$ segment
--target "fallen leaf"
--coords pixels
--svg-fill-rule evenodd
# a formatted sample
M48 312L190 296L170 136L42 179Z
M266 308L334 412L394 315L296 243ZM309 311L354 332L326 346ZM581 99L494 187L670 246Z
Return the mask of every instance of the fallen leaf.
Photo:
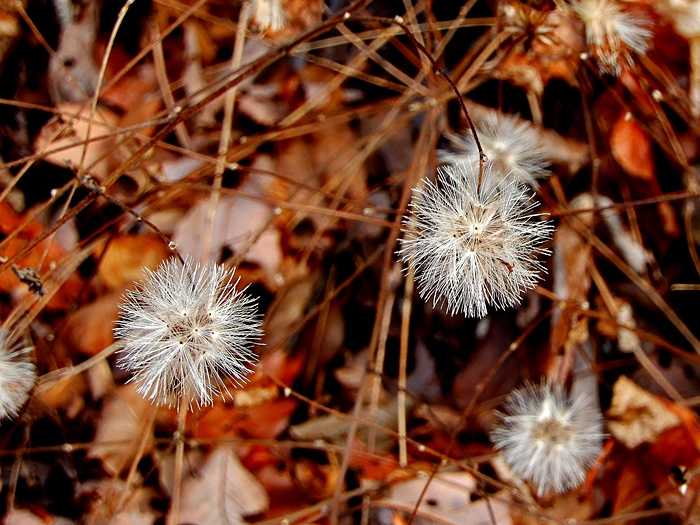
M289 423L289 419L298 405L295 399L277 399L250 407L231 407L218 402L212 408L199 412L193 432L195 437L206 439L220 438L226 436L241 436L264 439L270 439L274 438L286 429Z
M295 463L294 468L295 478L301 485L304 490L316 500L321 500L332 496L336 485L339 472L338 466L333 464L323 465L313 461L302 459Z
M265 343L269 346L274 348L285 340L289 341L289 331L302 317L310 301L317 282L317 275L313 273L304 278L290 282L282 289L278 293L275 301L269 309L267 314L266 321L267 326Z
M625 462L616 482L616 488L613 503L613 515L621 514L625 512L629 506L640 500L648 491L649 487L643 466L635 459L633 458Z
M553 291L558 297L585 304L591 284L591 279L588 267L591 257L591 246L577 232L573 226L563 222L555 233L553 242L554 246L553 253L554 278ZM586 319L581 319L578 308L564 303L552 312L550 351L552 356L559 356L562 349L571 349L588 339L588 323ZM593 208L596 203L591 195L584 193L571 200L569 207L575 210L583 210ZM581 213L576 216L588 227L592 225L593 213ZM549 366L550 370L554 370L561 365L556 358L552 357L552 361Z
M613 388L613 396L611 406L608 412L608 420L607 425L610 432L615 438L629 448L634 448L643 443L652 443L666 430L680 424L681 420L677 415L669 411L667 407L661 399L649 393L623 375L616 382Z
M79 484L76 491L79 498L84 498L90 500L90 507L88 512L81 523L88 525L152 525L158 517L151 507L151 501L155 495L153 489L136 484L127 488L126 484L123 480L116 478L108 478L104 479L87 481ZM128 489L128 497L122 503L121 498Z
M244 516L262 513L269 507L268 496L260 482L248 471L244 468L230 446L221 445L212 451L200 470L183 481L180 517L180 523L216 525L231 525L245 523Z
M136 390L132 384L118 387L105 402L98 422L94 442L88 450L88 457L101 459L107 471L114 475L120 473L124 468L129 466L137 451L143 435L148 429L144 428L150 410L154 409ZM152 444L152 437L150 431L145 451L149 451ZM117 443L108 444L111 440Z
M113 324L118 315L120 298L120 293L111 293L102 296L94 302L82 307L68 317L59 335L59 342L70 351L89 356L95 355L111 344L114 340L113 331Z
M141 280L144 276L144 268L155 269L170 253L169 249L157 235L147 234L143 235L120 235L113 238L109 244L102 258L98 271L99 278L106 286L113 290L120 290L133 282Z
M630 114L626 113L619 116L612 129L610 140L612 155L627 173L635 177L648 181L654 179L654 161L649 137L636 120Z
M76 103L66 102L58 105L57 110L62 116L62 120L52 120L42 128L35 142L35 149L37 153L49 150L60 150L43 155L46 161L62 166L72 168L80 165L83 152L82 142L87 138L88 122L90 115L90 107ZM89 168L89 173L100 180L106 177L114 163L114 153L117 149L117 144L114 132L119 120L114 113L103 107L99 107L90 130L91 141L87 146L83 166ZM67 128L59 134L59 131L67 125ZM91 140L100 137L96 140Z
M67 253L56 241L47 239L39 243L26 255L18 259L15 264L20 268L29 268L36 271L43 261L38 275L40 279L45 272L63 261ZM77 274L73 273L61 284L59 290L52 295L46 307L52 310L64 310L73 306L83 286L83 281ZM0 290L10 294L17 300L30 293L29 287L18 279L14 272L8 269L0 273ZM5 257L11 257L24 249L30 239L19 236L5 241L1 255Z
M250 179L238 189L251 197L235 196L221 196L213 213L210 200L205 198L191 208L175 227L173 239L181 252L203 259L208 258L208 254L213 254L214 258L218 258L223 248L227 246L235 255L245 252L244 261L258 264L264 271L269 280L274 283L283 258L280 242L280 234L272 222L274 216L273 207L255 198L264 195L264 188L254 179Z
M508 497L505 492L494 495L488 502L484 499L473 501L472 497L477 487L477 482L471 474L462 472L454 472L435 475L424 494L425 485L428 481L427 477L416 478L393 484L387 497L376 502L376 506L385 510L399 510L405 513L411 513L421 494L423 498L419 507L416 524L429 524L437 521L457 524L488 525L494 522L491 516L492 512L496 523L503 525L512 524L508 502ZM379 513L378 519L375 523L388 525L397 521L389 520L388 512Z

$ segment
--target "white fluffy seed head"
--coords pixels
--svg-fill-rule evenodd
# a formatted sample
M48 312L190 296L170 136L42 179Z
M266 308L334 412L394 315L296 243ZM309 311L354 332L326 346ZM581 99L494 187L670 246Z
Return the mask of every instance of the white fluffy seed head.
M281 0L253 0L252 5L252 17L257 26L263 31L270 30L274 32L282 30L287 23L287 17L285 9Z
M579 486L585 479L586 474L600 453L602 437L602 419L599 409L585 396L571 397L558 385L544 383L530 384L511 393L506 401L504 413L499 413L500 424L491 434L492 440L516 475L532 483L540 497L551 492L562 493Z
M256 299L237 288L238 280L234 281L233 272L218 264L201 264L190 258L180 259L171 256L155 271L146 270L145 280L134 289L126 293L120 307L120 316L115 328L115 336L121 340L122 348L119 352L119 365L133 374L131 381L137 383L139 392L153 403L175 407L182 400L191 405L205 406L213 403L214 399L226 391L225 383L228 378L238 385L244 384L257 361L257 355L253 348L259 341L261 334L261 318L257 311Z
M521 182L537 187L536 179L547 177L550 173L547 168L549 163L537 132L529 123L509 115L490 113L476 123L477 133L485 154L493 164L496 172L502 174L509 174L517 178ZM449 136L455 151L440 151L440 160L448 163L463 162L475 163L479 161L479 153L472 135L468 132L465 136Z
M470 317L484 317L488 306L503 309L518 305L526 292L534 287L545 271L545 266L538 260L539 256L550 253L542 246L551 235L552 225L532 210L539 205L529 189L511 176L496 175L492 163L486 163L480 180L478 163L461 162L446 165L439 169L436 182L426 180L414 189L409 213L404 220L404 236L399 254L407 265L414 265L418 291L424 300L444 305L449 314L459 312Z
M9 340L8 333L4 330L0 330L0 419L11 417L16 417L27 399L36 379L36 371L34 365L28 361L28 354L32 351L32 347L27 347L20 343L12 344Z
M619 74L621 61L630 62L632 52L643 54L646 50L651 36L650 21L641 15L627 11L623 7L617 0L575 0L571 5L574 12L584 23L587 41L591 52L597 59L600 70L605 73Z

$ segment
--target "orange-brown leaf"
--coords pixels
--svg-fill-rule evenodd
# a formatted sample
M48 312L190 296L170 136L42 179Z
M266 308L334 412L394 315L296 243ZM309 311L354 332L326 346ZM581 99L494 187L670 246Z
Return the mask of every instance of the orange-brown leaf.
M654 179L654 162L650 139L638 122L627 114L620 116L614 125L611 134L610 141L613 157L629 175L649 181Z

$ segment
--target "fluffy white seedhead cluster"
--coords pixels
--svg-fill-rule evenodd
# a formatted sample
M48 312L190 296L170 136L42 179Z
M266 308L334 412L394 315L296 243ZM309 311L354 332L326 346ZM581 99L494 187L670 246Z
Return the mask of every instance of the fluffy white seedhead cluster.
M253 347L257 344L262 333L260 316L257 311L256 299L237 288L238 280L234 280L233 272L220 265L199 263L190 258L180 259L172 257L161 264L156 271L146 270L145 280L134 289L126 293L120 308L120 317L115 328L115 335L123 343L119 355L119 364L134 375L131 380L138 384L138 391L146 398L157 404L175 406L182 400L190 404L204 406L212 404L214 399L226 391L225 382L228 378L239 385L245 382L258 359Z
M449 313L460 312L469 317L484 317L487 312L487 306L502 309L518 305L525 293L536 285L545 269L538 257L549 252L542 246L551 235L552 226L534 211L538 203L529 189L514 178L494 173L495 167L487 162L480 177L479 163L458 162L441 167L436 182L426 180L414 189L410 206L411 212L404 220L405 235L399 254L405 263L414 265L417 287L422 298L435 304L444 304Z
M11 345L6 330L0 330L0 419L11 417L16 417L27 399L36 379L36 371L34 365L26 359L32 348L19 344Z
M263 31L270 30L274 32L279 31L284 28L287 22L287 15L282 0L253 0L252 5L252 17L258 27Z
M601 71L612 74L619 74L621 61L630 62L632 52L641 54L646 51L651 34L650 21L643 16L625 10L621 3L615 0L575 0L571 5L575 13L584 23L586 35L586 39L592 54L596 57Z
M540 496L550 492L562 493L577 487L584 481L587 472L601 451L602 431L602 417L597 407L585 396L571 397L558 385L554 386L548 383L530 384L511 393L506 401L504 413L499 413L500 425L492 432L491 437L496 447L501 450L505 460L516 475L532 483Z
M498 174L514 176L521 182L537 187L536 179L545 177L549 175L548 167L549 163L537 132L529 123L509 115L490 113L476 123L475 127L484 152L493 165ZM465 136L454 136L450 137L455 150L450 152L444 151L440 152L440 157L444 162L453 163L467 162L472 163L479 163L479 152L470 132Z

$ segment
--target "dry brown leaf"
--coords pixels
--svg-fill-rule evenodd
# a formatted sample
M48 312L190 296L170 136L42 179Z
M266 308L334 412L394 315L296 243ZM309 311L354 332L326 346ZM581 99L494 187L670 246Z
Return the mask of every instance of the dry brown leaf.
M290 283L283 289L278 292L276 300L270 308L267 315L266 344L274 347L289 336L289 330L295 323L301 319L312 296L316 284L317 274L312 274L304 278Z
M298 405L295 399L276 399L249 407L231 407L218 403L211 408L198 414L197 419L193 432L196 437L205 439L220 438L226 436L243 436L264 439L273 439L286 429L289 423L289 419Z
M333 464L323 465L313 461L302 459L294 464L295 479L299 482L304 490L315 500L319 500L331 497L336 486L339 472L338 466Z
M318 205L322 200L320 195L314 192L311 188L322 188L322 179L320 171L309 161L314 155L313 147L303 140L296 140L281 141L277 147L276 164L276 171L286 178L275 179L271 186L271 193L275 198L293 203ZM283 211L282 218L288 216L297 218L293 225L308 215L306 213L290 209ZM312 214L308 217L317 225L323 220L319 215Z
M21 268L30 268L38 271L39 277L54 265L65 264L66 250L54 239L47 239L39 243L26 255L16 260L16 265ZM73 272L63 283L58 291L52 295L46 307L52 310L64 310L74 306L74 303L81 291L83 284L82 279ZM25 248L28 242L36 237L42 230L41 226L31 222L29 227L22 232L23 234L9 240L5 240L0 256L11 257ZM0 273L0 291L8 293L18 300L30 292L28 286L20 281L14 273L8 269ZM4 213L3 217L11 214Z
M283 118L286 112L286 107L280 104L273 97L279 93L276 85L261 85L253 84L246 87L245 91L241 93L237 99L236 106L237 110L246 115L262 125L271 126Z
M99 278L107 287L113 290L119 290L135 281L141 280L144 275L144 268L155 269L170 253L169 249L157 235L146 234L144 235L121 235L113 238L102 258L98 271Z
M85 372L90 391L93 399L98 400L102 398L114 389L115 385L114 379L110 365L105 359L95 364Z
M149 436L145 451L148 451L152 445L152 437L149 429L144 428L150 410L155 409L137 393L133 385L127 385L117 388L109 398L105 401L98 424L94 442L88 450L88 457L101 459L107 471L113 474L117 474L130 464L138 449L144 432L149 432ZM120 443L106 444L111 441L117 441Z
M113 342L113 323L118 316L120 293L111 293L102 296L93 303L84 306L69 316L59 336L59 341L67 350L86 355L95 355L108 346Z
M543 506L543 510L552 521L566 522L568 520L579 520L584 521L593 517L596 513L596 499L591 497L582 499L582 494L577 491L559 495L551 502L551 506ZM511 508L513 520L517 525L542 525L542 519L541 515L534 513L528 513L527 508L514 505Z
M232 525L245 523L244 516L262 513L269 507L268 496L260 482L242 465L230 446L222 445L212 451L201 469L183 481L180 515L180 523L191 523L213 525Z
M272 222L274 216L273 207L256 198L264 196L266 189L257 178L250 178L238 189L251 197L238 196L224 196L220 198L211 222L212 207L209 199L203 199L191 209L176 225L173 238L180 251L205 260L210 253L217 259L223 247L229 247L235 254L245 252L245 261L258 264L264 271L269 283L275 283L283 257L280 244L280 234ZM213 223L213 229L208 225Z
M87 481L78 485L77 490L78 497L88 499L91 505L88 512L81 522L85 525L152 525L157 518L157 514L152 510L151 501L155 495L152 489L140 486L132 486L127 488L126 483L120 479L106 478L106 479ZM128 497L119 508L124 491L128 491Z
M43 159L61 166L71 167L80 166L83 149L82 141L86 140L90 113L90 108L77 103L63 103L58 105L57 109L62 115L62 119L51 121L42 128L35 142L35 149L37 153L47 150L65 149L44 155ZM83 166L87 169L92 176L101 179L107 175L113 166L114 160L114 153L117 148L116 137L112 134L119 121L117 115L105 108L99 107L90 130L91 140L97 137L105 137L90 142L87 147ZM63 121L67 122L69 127L56 138L52 138L65 126Z
M83 375L74 375L67 379L63 379L57 382L49 388L45 389L38 389L33 399L53 410L64 409L70 419L74 418L81 412L85 406L85 394L87 390L86 382Z
M554 270L554 292L559 297L582 303L586 302L591 283L588 267L591 256L591 247L589 243L585 242L573 227L564 222L557 230L554 236L553 262ZM573 344L579 343L587 338L587 321L582 321L579 325L577 309L570 306L562 306L554 311L552 316L551 341L551 351L554 356L571 341L571 332L575 326L579 330ZM570 203L570 209L588 209L594 207L595 201L589 194L582 194L573 199ZM576 216L586 225L590 227L594 216L590 213L583 213Z
M154 105L160 105L161 98L153 95L158 86L153 65L149 63L134 69L132 74L125 75L115 84L101 94L100 99L124 111L124 116L120 123L123 127L127 122L136 123L133 117L142 112L146 116L154 109ZM141 127L138 132L149 136L153 128L145 128ZM142 103L147 100L146 104Z
M669 411L666 404L659 398L651 394L637 385L625 376L621 376L616 382L613 388L613 396L611 406L608 412L608 420L607 425L610 432L616 439L630 448L634 448L643 443L652 443L666 430L681 424L681 419L675 414Z
M346 169L356 160L358 136L348 125L338 125L319 133L314 134L313 161L323 175L323 183L326 191L343 195L362 206L366 202L368 195L366 168L363 163L357 165L355 171Z
M629 114L623 114L616 121L612 130L610 140L612 155L627 173L635 177L648 181L654 179L654 161L649 137L636 120Z
M510 525L512 522L506 492L501 493L490 499L488 503L483 498L472 502L472 497L477 487L477 482L471 474L463 472L440 473L433 478L424 495L418 510L416 525L427 525L437 522L459 524L486 524L493 523L489 513L493 512L496 522L500 525ZM392 486L387 498L377 501L376 505L381 509L377 514L376 523L389 525L395 522L393 514L397 509L410 514L422 494L428 478L422 477L396 483Z
M290 435L296 439L303 440L323 439L340 444L344 444L353 421L348 418L339 416L334 413L314 418L293 426L289 430ZM369 419L377 425L390 429L395 429L397 425L398 402L396 396L385 403L378 406L374 415L365 410L361 416ZM394 438L382 432L378 434L377 451L389 448L394 441ZM415 403L410 397L406 402L406 410L410 411ZM361 438L366 437L367 432L363 431L357 434Z
M613 502L613 515L624 513L629 506L640 500L647 492L649 488L643 466L640 463L635 457L630 459L623 466L616 483L616 489Z

